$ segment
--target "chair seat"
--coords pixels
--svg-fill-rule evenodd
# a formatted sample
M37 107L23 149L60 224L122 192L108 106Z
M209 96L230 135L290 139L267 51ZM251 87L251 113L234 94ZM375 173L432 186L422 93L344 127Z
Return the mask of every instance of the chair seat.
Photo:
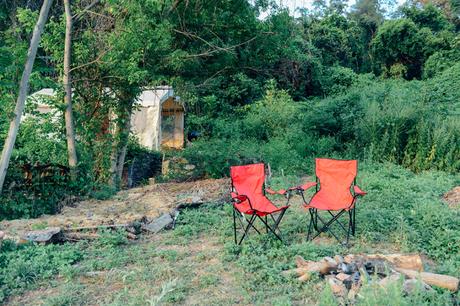
M235 203L234 206L239 212L250 215L254 215L255 214L259 216L264 216L281 211L289 207L289 206L278 207L273 204L269 199L262 195L258 195L260 196L253 197L251 201L252 207L251 209L248 199L239 203Z
M315 208L319 210L329 210L334 211L346 209L347 210L353 208L349 206L351 206L353 202L353 197L350 192L338 192L334 193L330 192L326 192L321 190L315 194L310 201L306 207Z

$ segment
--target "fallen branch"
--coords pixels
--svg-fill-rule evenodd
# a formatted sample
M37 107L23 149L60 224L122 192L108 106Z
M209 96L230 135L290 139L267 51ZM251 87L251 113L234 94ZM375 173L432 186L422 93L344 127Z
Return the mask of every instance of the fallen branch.
M80 227L64 228L63 231L66 232L71 232L89 230L109 229L122 228L127 228L133 225L131 224L114 224L112 225L104 225L88 226Z

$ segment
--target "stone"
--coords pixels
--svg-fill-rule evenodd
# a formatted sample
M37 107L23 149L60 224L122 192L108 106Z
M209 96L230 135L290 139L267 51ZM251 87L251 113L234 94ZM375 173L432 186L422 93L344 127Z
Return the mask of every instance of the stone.
M191 195L183 200L182 203L190 204L197 203L203 203L204 201L204 200L201 196L197 195Z
M38 230L26 232L22 237L22 239L28 241L32 242L45 243L51 243L60 242L64 240L64 237L62 231L60 227L50 227L43 230Z
M343 273L340 273L336 275L336 278L342 282L343 282L351 278L351 275Z
M356 284L353 284L351 288L348 292L347 297L347 299L353 303L354 303L355 300L360 288L360 285Z
M351 263L355 261L356 257L355 259L355 255L351 254L346 255L343 259L343 262L347 263Z
M327 281L331 288L334 295L343 297L344 296L347 294L347 290L344 284L333 276L327 276Z
M173 224L173 219L169 213L166 213L161 216L153 221L151 223L142 225L142 229L156 234L157 233L164 229Z
M5 234L3 231L0 231L0 247L1 249L3 238L4 240Z
M334 259L338 265L339 264L340 264L344 262L344 258L340 255L336 255L335 254Z
M192 164L188 164L184 166L184 169L188 171L194 170L196 167L196 166Z
M378 284L383 287L387 287L389 285L399 281L401 277L401 274L397 273L393 273L388 276L380 280L379 280Z
M430 286L425 283L420 281L416 279L406 279L403 284L403 288L404 292L408 294L413 293L418 289L420 288L422 292L423 291L428 291L433 290Z

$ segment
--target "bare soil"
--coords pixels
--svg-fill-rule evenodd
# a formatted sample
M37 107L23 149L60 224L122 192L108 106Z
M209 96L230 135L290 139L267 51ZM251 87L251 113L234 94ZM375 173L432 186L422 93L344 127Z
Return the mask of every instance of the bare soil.
M459 208L460 206L460 186L457 186L450 191L443 195L444 202L445 200L451 208Z
M198 202L211 202L222 201L228 193L230 184L229 179L210 179L180 183L166 183L154 184L118 192L112 199L100 201L92 199L79 202L70 207L64 207L59 215L44 215L35 219L20 219L0 222L0 230L6 233L5 238L18 240L24 232L31 230L53 226L64 228L105 225L124 224L144 219L152 220L162 214L171 211L176 205Z

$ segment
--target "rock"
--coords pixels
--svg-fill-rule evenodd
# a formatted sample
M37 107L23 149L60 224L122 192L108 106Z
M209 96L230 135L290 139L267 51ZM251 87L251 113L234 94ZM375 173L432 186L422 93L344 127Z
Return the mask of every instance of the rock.
M380 280L379 280L378 284L383 287L387 287L389 285L399 281L401 277L401 274L397 273L393 273L386 277Z
M32 242L45 243L51 243L60 242L64 240L64 236L60 227L50 227L43 230L38 230L26 232L22 237L22 239L28 241Z
M327 276L327 281L331 288L334 295L339 296L346 296L347 292L347 290L344 284L333 276Z
M176 161L179 163L184 164L188 164L188 160L184 158L180 157L182 158L178 158Z
M196 166L192 164L188 164L184 166L184 169L188 171L191 171L195 169L196 167Z
M342 282L343 282L351 278L351 275L343 273L340 273L335 276L335 277Z
M352 263L346 264L348 263L343 262L342 263L338 265L338 269L347 274L352 274L352 273L357 271L358 269L356 265L357 264Z
M166 213L161 216L150 223L148 224L142 225L142 229L156 234L157 233L163 229L167 228L168 226L172 225L173 221L174 221L170 214Z
M191 203L203 203L204 201L202 197L198 195L195 195L190 198L186 200L188 201L186 202Z
M353 284L348 292L347 297L347 299L353 303L354 303L355 300L360 288L360 285L356 284Z
M2 231L0 231L0 247L1 249L3 238L4 240L5 233Z
M416 289L420 288L422 292L423 291L428 291L433 290L430 286L423 282L418 281L420 280L414 279L406 279L403 284L403 288L404 292L408 294L412 293L417 290Z
M340 255L336 255L335 254L334 259L338 265L339 264L340 264L344 262L344 258Z
M355 261L356 258L355 255L351 254L346 255L343 259L343 262L347 263L351 263Z

